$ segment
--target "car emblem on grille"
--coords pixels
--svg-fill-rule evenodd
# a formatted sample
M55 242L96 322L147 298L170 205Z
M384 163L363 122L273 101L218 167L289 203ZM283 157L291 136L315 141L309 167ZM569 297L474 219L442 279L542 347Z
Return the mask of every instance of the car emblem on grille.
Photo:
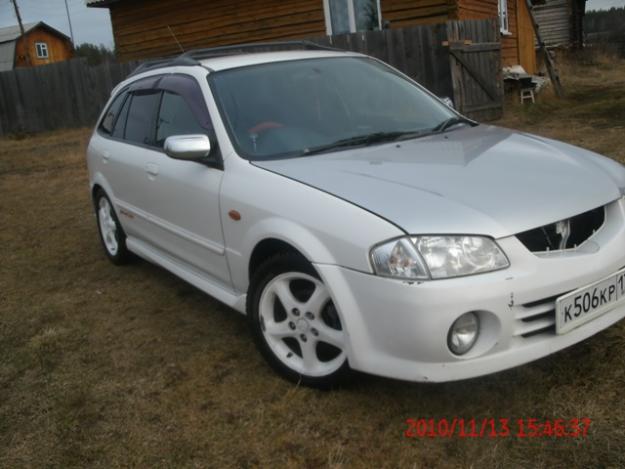
M561 237L559 244L559 250L565 250L569 237L571 233L571 228L570 219L566 219L568 220L563 220L556 223L556 233L560 235Z

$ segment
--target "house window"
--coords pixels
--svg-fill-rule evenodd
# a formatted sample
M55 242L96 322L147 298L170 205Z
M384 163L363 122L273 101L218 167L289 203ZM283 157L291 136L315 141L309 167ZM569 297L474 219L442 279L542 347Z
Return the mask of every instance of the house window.
M381 28L380 0L324 0L324 7L326 23L326 28L328 35L346 34L361 31L377 30Z
M508 7L507 0L498 0L498 9L500 26L500 30L502 34L509 34L509 26Z
M47 43L43 42L39 42L35 43L36 48L36 52L37 58L42 59L47 59L49 56Z

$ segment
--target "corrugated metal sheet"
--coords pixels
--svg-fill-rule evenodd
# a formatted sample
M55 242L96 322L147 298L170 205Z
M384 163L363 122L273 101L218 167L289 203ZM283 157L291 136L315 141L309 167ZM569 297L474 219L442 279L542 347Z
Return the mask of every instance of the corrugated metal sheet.
M106 7L112 3L118 2L120 0L87 0L85 4L89 7Z
M0 28L0 43L9 41L13 41L20 37L21 33L18 25L10 26L11 27ZM37 22L33 23L23 24L25 32L27 32L37 26L40 23Z
M547 0L544 4L534 6L533 11L543 40L549 47L562 46L568 46L571 42L571 8L569 4L569 0Z
M12 70L14 66L15 41L11 41L0 44L0 72Z

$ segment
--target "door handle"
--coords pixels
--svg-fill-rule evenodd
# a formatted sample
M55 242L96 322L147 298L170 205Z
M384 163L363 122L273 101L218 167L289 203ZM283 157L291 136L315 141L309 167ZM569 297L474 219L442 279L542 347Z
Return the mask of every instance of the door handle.
M103 152L102 153L102 161L104 164L108 163L109 160L111 156L109 152L105 151Z
M147 163L145 166L145 170L149 176L156 177L159 173L159 166L153 163Z

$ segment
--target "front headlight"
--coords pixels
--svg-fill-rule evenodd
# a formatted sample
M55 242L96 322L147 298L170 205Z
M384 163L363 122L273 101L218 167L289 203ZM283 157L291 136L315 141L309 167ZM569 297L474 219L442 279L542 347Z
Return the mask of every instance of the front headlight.
M488 272L505 268L509 266L508 260L494 240L481 236L420 236L411 238L405 237L385 243L374 248L371 255L374 271L379 275L410 279L438 279L469 275Z

